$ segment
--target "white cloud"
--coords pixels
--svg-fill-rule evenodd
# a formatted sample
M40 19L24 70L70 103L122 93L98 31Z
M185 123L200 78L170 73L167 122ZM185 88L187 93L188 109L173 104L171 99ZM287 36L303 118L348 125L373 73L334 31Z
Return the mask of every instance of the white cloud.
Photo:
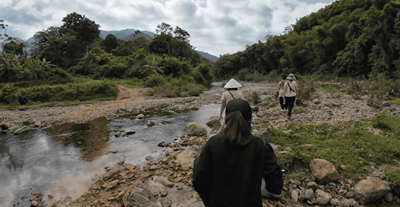
M100 25L102 30L119 30L129 28L155 32L156 26L164 22L174 27L178 26L188 31L191 36L191 43L199 50L205 51L217 56L221 54L234 53L245 48L245 45L255 43L259 39L268 34L281 34L285 26L295 23L297 19L314 12L333 2L335 0L233 0L229 1L211 0L156 0L134 1L98 0L81 1L75 0L68 1L62 0L51 1L47 0L23 0L17 1L3 0L0 6L0 19L4 19L9 25L8 34L25 39L32 37L34 33L52 26L62 26L62 18L70 13L75 12L86 16Z

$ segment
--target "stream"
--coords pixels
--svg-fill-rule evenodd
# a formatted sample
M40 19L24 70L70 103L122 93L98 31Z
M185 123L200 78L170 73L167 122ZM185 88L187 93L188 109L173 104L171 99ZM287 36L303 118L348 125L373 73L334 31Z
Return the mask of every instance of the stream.
M29 198L32 192L44 192L43 200L49 203L48 195L54 196L53 200L58 200L68 195L75 199L85 192L97 177L105 173L105 167L115 167L118 161L125 160L126 163L144 165L146 156L159 157L167 148L158 147L157 144L163 141L167 143L177 141L182 135L186 135L185 124L191 122L198 122L207 128L208 133L211 129L205 126L210 117L219 115L220 104L209 104L201 106L198 110L163 116L155 116L139 120L127 118L120 118L112 120L109 124L111 131L109 135L111 148L118 152L114 154L106 154L91 162L87 162L80 159L80 149L75 147L71 144L66 146L53 143L51 134L42 129L29 131L18 135L8 134L0 134L0 206L30 206ZM114 133L126 129L135 130L137 133L124 137L116 138ZM224 89L220 88L221 82L214 82L210 90L215 90L213 94L221 96ZM146 126L147 121L153 121L158 124L152 126ZM259 94L262 99L272 96ZM262 84L271 87L277 84ZM26 198L21 199L22 195Z

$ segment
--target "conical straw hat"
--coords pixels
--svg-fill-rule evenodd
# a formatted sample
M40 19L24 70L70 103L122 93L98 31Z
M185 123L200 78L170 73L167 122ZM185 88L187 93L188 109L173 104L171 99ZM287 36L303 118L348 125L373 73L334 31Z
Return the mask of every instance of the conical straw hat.
M234 79L233 78L223 87L226 88L240 88L242 85Z

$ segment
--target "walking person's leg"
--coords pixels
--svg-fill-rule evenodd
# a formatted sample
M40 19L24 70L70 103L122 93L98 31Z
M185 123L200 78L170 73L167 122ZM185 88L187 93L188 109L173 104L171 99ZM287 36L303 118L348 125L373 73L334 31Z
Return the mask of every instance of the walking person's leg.
M288 117L290 118L292 114L292 111L294 103L295 97L286 97L286 102L288 109Z
M284 110L285 105L283 103L283 97L279 97L280 105L282 110Z

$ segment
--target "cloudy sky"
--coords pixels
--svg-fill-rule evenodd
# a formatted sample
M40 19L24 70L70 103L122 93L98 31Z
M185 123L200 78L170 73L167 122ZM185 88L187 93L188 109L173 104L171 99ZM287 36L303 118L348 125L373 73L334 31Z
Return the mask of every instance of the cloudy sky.
M46 29L51 26L61 26L63 17L70 13L75 12L84 15L101 26L100 30L109 30L136 29L154 32L157 26L163 22L167 23L174 27L178 26L189 32L191 44L198 50L207 52L216 56L222 55L227 53L231 54L245 49L246 44L253 44L268 34L279 35L287 25L296 23L296 19L317 11L336 0L210 0L127 0L123 1L111 0L18 0L1 0L0 7L0 17L8 26L7 35L19 37L25 40L33 36L36 32Z

